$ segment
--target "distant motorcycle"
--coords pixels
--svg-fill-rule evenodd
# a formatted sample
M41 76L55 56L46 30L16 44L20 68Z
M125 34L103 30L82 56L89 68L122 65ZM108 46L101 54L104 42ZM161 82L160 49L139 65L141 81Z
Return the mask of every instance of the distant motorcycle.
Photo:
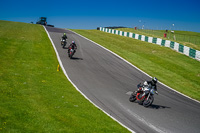
M67 43L66 39L61 39L61 46L64 48L65 47Z
M73 49L74 48L69 48L69 51L68 55L70 59L72 59L72 55L73 56L75 52L75 48Z
M130 102L134 102L137 101L138 103L139 104L145 106L143 107L148 107L153 103L154 99L154 95L155 93L158 94L152 86L147 84L146 80L144 83L144 85L141 85L141 83L137 85L138 89L138 91L134 91L131 95L129 99Z

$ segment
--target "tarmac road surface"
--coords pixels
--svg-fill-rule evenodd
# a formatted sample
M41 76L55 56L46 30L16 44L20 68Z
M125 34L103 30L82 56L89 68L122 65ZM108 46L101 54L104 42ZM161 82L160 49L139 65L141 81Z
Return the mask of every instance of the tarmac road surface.
M50 27L46 27L47 30L50 36L53 41L58 52L64 67L68 75L71 80L79 89L83 93L94 103L123 124L135 132L146 133L164 132L171 133L169 132L180 133L200 133L200 103L194 101L181 95L158 83L158 89L159 95L155 95L153 105L148 108L146 108L136 103L129 102L130 93L137 89L136 87L138 83L142 83L146 80L152 80L143 73L113 54L92 42L68 30ZM67 53L67 49L63 49L60 44L60 39L64 32L67 34L68 38L67 43L67 47L73 39L76 43L78 48L75 54L73 59L69 59Z

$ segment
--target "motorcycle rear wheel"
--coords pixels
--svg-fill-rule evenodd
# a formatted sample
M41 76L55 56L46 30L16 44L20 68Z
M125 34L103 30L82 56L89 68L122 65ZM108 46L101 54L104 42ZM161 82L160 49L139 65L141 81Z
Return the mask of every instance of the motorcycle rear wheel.
M140 93L138 96L138 103L139 105L143 105L144 99L143 93Z
M132 102L136 101L136 94L134 93L132 93L129 99L130 102Z

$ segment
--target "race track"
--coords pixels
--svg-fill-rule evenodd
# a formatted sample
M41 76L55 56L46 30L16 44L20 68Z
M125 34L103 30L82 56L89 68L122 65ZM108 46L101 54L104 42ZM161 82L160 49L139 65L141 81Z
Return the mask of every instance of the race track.
M145 133L146 132L151 133L160 132L158 133L164 132L171 133L169 132L182 133L200 133L200 103L194 101L179 94L160 84L158 84L158 89L159 95L155 95L155 99L153 105L148 108L141 106L136 103L129 102L129 95L130 91L136 90L136 85L141 82L141 83L145 80L150 80L150 78L146 75L118 57L92 42L68 30L50 27L46 27L49 34L54 43L64 67L68 75L71 80L79 89L83 93L94 103L126 126L135 132ZM67 53L67 49L63 49L60 44L60 39L64 32L68 35L68 41L67 47L73 39L76 43L78 48L75 54L73 59L69 60Z

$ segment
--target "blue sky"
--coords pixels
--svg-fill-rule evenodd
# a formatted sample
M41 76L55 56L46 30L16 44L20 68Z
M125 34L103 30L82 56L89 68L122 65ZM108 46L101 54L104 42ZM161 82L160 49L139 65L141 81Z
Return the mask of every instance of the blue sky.
M35 23L39 17L47 17L47 22L54 25L59 28L82 29L95 29L100 26L104 27L109 26L119 26L134 27L136 26L141 28L143 24L145 28L156 29L165 29L182 30L200 32L200 0L142 0L144 1L136 0L70 0L72 1L64 0L50 0L46 1L42 0L34 0L30 1L26 0L0 0L0 20L4 20L22 22L30 23L32 21Z

